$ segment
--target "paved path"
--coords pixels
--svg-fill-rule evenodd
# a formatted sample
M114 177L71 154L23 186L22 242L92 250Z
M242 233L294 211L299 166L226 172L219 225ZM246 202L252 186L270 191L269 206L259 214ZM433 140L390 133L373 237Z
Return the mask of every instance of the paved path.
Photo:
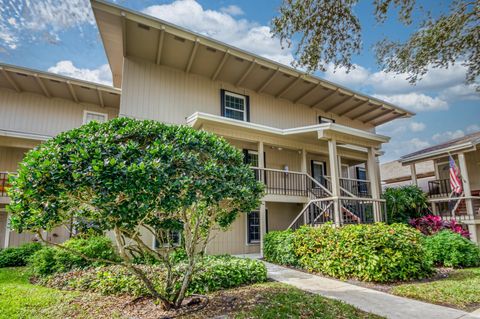
M392 319L469 319L480 318L480 314L469 313L451 308L435 305L392 295L371 289L361 287L340 281L326 278L280 266L265 262L268 272L268 277L274 280L291 285L303 290L330 298L337 299L354 306L362 310Z

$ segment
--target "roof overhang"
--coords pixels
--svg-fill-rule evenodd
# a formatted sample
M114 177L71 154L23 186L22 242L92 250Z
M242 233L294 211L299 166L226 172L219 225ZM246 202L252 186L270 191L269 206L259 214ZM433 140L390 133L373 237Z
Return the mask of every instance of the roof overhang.
M399 161L404 165L412 164L417 162L421 162L447 156L447 155L465 152L475 151L477 148L475 143L471 142L467 142L465 143L451 146L440 149L438 149L428 152L423 153L413 156L401 158Z
M35 93L43 95L48 98L60 98L70 100L77 103L86 103L99 105L101 107L109 107L118 108L120 103L120 96L121 92L119 89L103 85L71 78L51 73L0 63L0 87L11 89L19 93L24 92Z
M362 151L362 147L380 147L382 143L387 143L390 138L385 136L333 123L328 123L285 129L277 128L249 122L241 121L210 114L200 112L196 112L186 119L187 125L200 129L207 125L217 125L229 127L233 131L237 131L241 130L257 134L296 139L304 141L313 141L334 139L341 144L354 145L353 150Z
M237 87L250 90L312 107L320 110L376 126L398 118L411 117L414 113L389 103L357 92L273 61L228 45L161 20L100 0L91 0L92 7L112 72L114 87L122 87L123 57L136 58L157 64L231 84Z

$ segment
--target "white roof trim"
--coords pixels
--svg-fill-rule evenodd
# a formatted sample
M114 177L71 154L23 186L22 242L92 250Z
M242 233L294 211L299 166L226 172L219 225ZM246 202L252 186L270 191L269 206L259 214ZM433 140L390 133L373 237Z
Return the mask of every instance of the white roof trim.
M36 134L34 133L29 133L0 129L0 136L12 137L17 138L29 139L32 140L45 141L51 138L52 136Z
M431 157L436 157L444 155L448 155L448 153L454 153L467 150L474 150L476 149L475 145L471 142L468 142L461 144L439 149L424 153L414 156L403 159L401 159L398 161L404 165L408 163L424 160L431 159Z
M238 127L255 130L267 133L285 136L312 132L325 131L329 130L375 141L385 143L389 141L389 137L372 133L357 129L333 123L329 123L319 124L301 127L284 129L276 128L254 123L241 121L228 118L216 115L200 112L196 112L188 117L186 121L189 126L194 126L198 119L202 119L223 124L232 125Z

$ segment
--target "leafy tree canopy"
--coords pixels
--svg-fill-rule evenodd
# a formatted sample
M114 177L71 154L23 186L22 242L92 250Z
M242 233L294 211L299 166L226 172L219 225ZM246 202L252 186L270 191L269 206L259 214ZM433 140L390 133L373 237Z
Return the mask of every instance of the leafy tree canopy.
M79 128L60 134L29 152L19 166L17 177L12 180L10 209L12 213L11 224L15 230L36 232L41 236L41 229L49 230L77 219L86 224L91 224L101 231L111 231L114 235L120 254L123 258L122 263L142 278L141 270L133 265L132 257L135 253L152 255L171 269L171 254L175 247L158 250L152 249L151 241L145 242L139 231L144 229L151 233L160 244L169 244L170 238L168 229L181 227L185 251L189 259L189 267L177 285L170 275L164 292L152 291L153 295L163 300L166 308L180 305L194 270L195 257L203 251L208 241L211 229L228 227L240 212L249 212L257 207L263 186L257 182L251 169L243 161L243 154L225 140L213 134L183 126L168 126L157 122L120 118L101 124L92 122Z
M398 73L407 73L410 82L415 83L426 73L429 67L445 68L460 60L467 68L466 83L473 83L480 74L480 0L464 1L456 0L450 5L448 13L444 13L435 18L426 13L419 23L419 29L404 42L385 39L379 42L375 47L378 62L387 71ZM292 45L294 37L300 37L295 52L297 66L304 67L311 71L319 70L324 71L329 64L349 70L353 67L351 60L353 56L360 53L362 48L361 23L354 9L359 0L341 0L337 1L321 0L284 0L278 17L274 18L272 22L274 34L280 37L282 44ZM373 0L373 13L378 23L384 23L392 8L398 12L398 19L406 25L412 24L412 12L418 8L415 0Z

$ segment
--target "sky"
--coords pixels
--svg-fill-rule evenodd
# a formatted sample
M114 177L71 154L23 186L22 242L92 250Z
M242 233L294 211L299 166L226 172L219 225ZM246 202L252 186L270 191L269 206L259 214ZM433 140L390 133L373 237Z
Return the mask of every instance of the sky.
M363 49L360 55L352 57L355 69L349 72L329 66L326 72L316 72L315 74L326 79L395 104L418 114L412 118L396 120L378 127L377 132L391 137L391 142L383 146L385 153L381 158L381 162L387 162L414 151L480 130L480 93L476 92L474 86L464 84L465 70L460 61L446 69L430 69L420 82L413 86L406 81L406 75L397 75L383 71L377 66L372 46L385 37L394 40L405 40L418 26L417 22L408 27L396 21L395 11L391 13L385 23L379 24L374 19L372 1L362 1L354 8L362 24ZM105 84L111 84L111 74L97 27L88 0L0 0L0 62L47 71ZM281 0L216 0L143 0L138 1L124 0L110 1L115 3L168 21L224 42L288 65L294 60L293 48L282 48L278 39L271 37L270 20L277 15ZM449 1L430 0L417 0L425 9L430 10L434 16L448 7ZM414 15L415 22L426 13L417 10Z

